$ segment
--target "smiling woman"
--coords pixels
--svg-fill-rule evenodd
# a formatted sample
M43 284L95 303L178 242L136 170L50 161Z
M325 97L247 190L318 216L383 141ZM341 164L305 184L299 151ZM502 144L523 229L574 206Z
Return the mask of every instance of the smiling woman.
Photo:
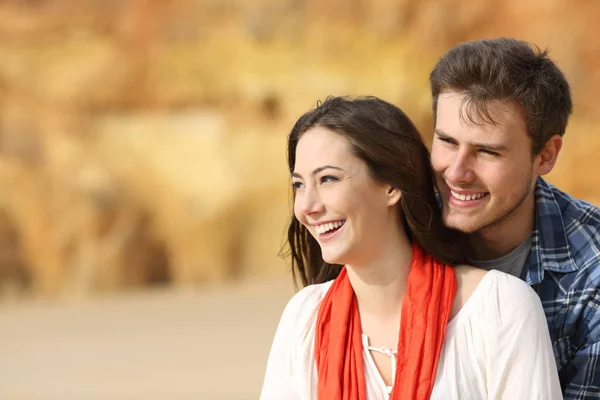
M262 400L289 399L345 399L350 400L397 399L561 399L557 371L543 311L538 297L527 284L512 276L496 271L486 272L462 264L461 235L445 227L435 196L435 183L427 149L415 127L404 113L395 106L374 97L351 99L337 97L328 99L298 120L288 137L288 158L294 198L294 212L288 233L294 274L306 286L290 300L283 314L272 346L261 396Z
M295 215L287 232L295 272L304 285L324 282L336 277L345 261L325 259L321 254L322 248L311 233L310 219L316 226L321 222L332 222L333 207L326 216L299 212L313 201L318 193L339 197L338 202L346 202L346 207L367 208L374 206L368 201L376 201L369 195L388 187L389 194L398 197L385 215L368 214L366 219L357 214L356 229L365 226L361 232L371 235L358 240L367 240L370 246L378 247L385 233L373 234L381 231L381 221L375 222L373 217L390 221L388 214L393 213L411 239L418 242L421 247L443 262L454 264L464 261L457 245L459 234L448 230L444 227L434 193L434 178L430 165L428 151L419 133L408 117L397 107L373 97L361 98L351 101L339 97L329 99L319 107L301 117L291 131L288 142L288 165L293 181L295 204ZM392 229L398 229L397 221L393 219ZM340 187L335 181L341 181ZM306 248L306 252L299 251Z

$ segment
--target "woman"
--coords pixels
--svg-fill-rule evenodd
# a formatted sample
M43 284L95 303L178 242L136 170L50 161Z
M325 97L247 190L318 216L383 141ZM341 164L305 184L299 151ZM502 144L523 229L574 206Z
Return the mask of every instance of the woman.
M536 293L521 280L497 271L486 272L464 265L458 242L459 235L444 228L436 201L428 151L414 125L397 107L376 98L330 98L297 121L289 136L288 157L294 195L294 213L288 234L294 274L306 286L290 300L280 321L270 353L261 399L373 400L378 399L529 399L562 399L556 367L542 307Z

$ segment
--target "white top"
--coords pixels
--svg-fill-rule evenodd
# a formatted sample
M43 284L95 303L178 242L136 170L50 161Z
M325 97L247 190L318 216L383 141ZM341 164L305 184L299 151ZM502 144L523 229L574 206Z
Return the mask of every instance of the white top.
M486 274L458 314L449 322L437 369L431 400L473 400L492 399L515 400L546 400L563 399L545 317L539 297L526 283L517 278L493 269ZM332 281L321 284L308 286L297 293L288 303L284 311L275 335L268 362L260 400L317 400L317 370L313 353L316 320L320 304ZM367 348L368 339L363 334L363 354L368 400L389 399L389 393Z

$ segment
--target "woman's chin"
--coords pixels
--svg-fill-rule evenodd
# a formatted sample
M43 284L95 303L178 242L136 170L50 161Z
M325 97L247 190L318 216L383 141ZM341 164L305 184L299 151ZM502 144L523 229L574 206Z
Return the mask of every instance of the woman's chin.
M341 255L337 255L322 253L322 257L324 261L330 264L332 264L345 265L347 260L346 259L346 258Z

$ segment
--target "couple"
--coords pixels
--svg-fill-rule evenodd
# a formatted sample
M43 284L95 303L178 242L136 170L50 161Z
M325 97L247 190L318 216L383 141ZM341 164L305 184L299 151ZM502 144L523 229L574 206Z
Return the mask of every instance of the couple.
M330 98L298 119L288 139L288 157L294 196L294 213L288 234L294 274L305 286L286 305L273 342L261 396L262 400L489 399L590 399L600 397L600 236L600 214L597 208L569 196L539 178L552 170L562 145L562 139L572 107L569 87L561 71L546 55L515 39L497 39L463 43L441 58L430 75L435 126L431 157L414 125L397 107L376 98Z

